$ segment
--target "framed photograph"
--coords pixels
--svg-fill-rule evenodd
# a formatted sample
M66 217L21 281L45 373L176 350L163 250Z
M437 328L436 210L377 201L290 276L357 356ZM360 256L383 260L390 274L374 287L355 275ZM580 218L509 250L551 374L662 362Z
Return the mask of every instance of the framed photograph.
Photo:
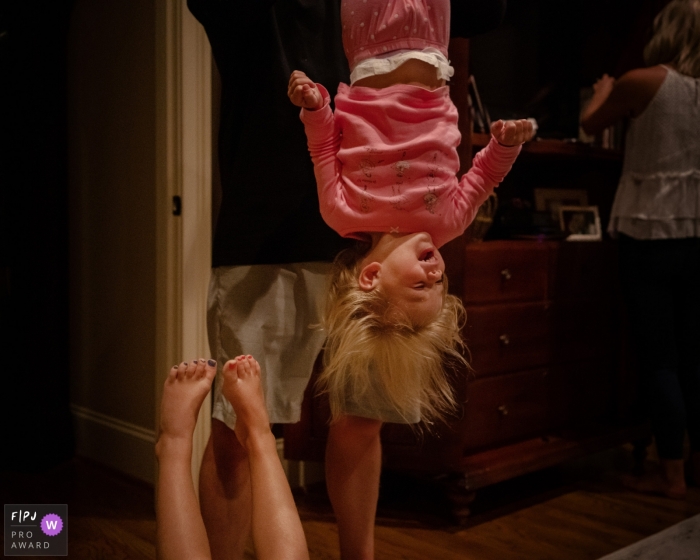
M534 188L535 210L539 212L549 212L553 222L558 223L560 219L560 213L559 211L562 206L588 206L587 192L583 189L558 189Z
M563 232L567 234L566 241L600 241L602 238L602 233L598 210L598 206L561 206L559 210L560 214L560 225Z

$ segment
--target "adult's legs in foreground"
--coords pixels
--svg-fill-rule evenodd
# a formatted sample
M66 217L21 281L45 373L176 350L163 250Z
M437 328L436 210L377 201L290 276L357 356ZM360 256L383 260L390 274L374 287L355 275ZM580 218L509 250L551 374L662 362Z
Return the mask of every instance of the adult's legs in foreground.
M257 361L250 356L240 356L225 365L223 371L224 378L223 393L235 409L237 416L235 433L239 441L248 454L250 470L252 497L252 533L257 556L261 560L308 560L309 556L304 533L291 491L277 453L276 440L271 430L260 381L260 367Z
M379 490L379 484L381 468L381 448L380 435L382 421L347 415L332 423L329 430L326 452L326 482L329 496L334 510L338 525L341 555L342 560L369 560L374 558L374 527Z
M206 532L195 494L191 473L192 439L198 413L204 399L208 393L216 371L216 364L212 361L198 360L172 369L165 384L161 409L161 431L156 448L159 465L159 474L157 500L157 554L164 560L207 560L211 558ZM226 364L224 371L224 391L237 412L235 433L243 448L247 451L252 483L252 522L253 540L258 560L309 560L308 551L303 530L289 485L277 454L276 441L271 431L261 386L259 364L250 356L240 356Z
M160 421L161 426L156 448L159 472L157 487L156 513L157 555L163 560L202 560L211 558L206 533L195 494L191 471L192 449L192 439L198 414L204 399L209 391L216 372L216 365L213 361L198 360L193 362L183 363L172 368L164 385Z
M247 453L236 437L235 433L219 420L212 418L212 431L204 453L201 467L199 484L201 512L209 539L213 560L239 560L243 558L246 544L251 527L251 514L252 508L250 474Z
M266 265L219 267L212 269L208 305L208 333L211 351L222 366L235 356L253 354L264 364L261 379L271 421L275 423L297 422L307 380L325 339L323 331L309 327L322 321L322 303L325 296L329 263L291 263L284 265ZM215 381L212 434L204 453L200 478L200 501L213 556L217 560L242 559L250 527L251 503L247 455L233 431L236 421L236 412L222 393L223 376Z

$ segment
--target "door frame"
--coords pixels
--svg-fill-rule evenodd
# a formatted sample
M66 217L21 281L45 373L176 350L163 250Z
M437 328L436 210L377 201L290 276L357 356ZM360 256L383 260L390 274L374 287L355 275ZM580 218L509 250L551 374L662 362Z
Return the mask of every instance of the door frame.
M170 368L180 361L209 356L206 325L207 295L211 264L212 106L210 45L204 29L188 10L185 0L156 0L156 151L156 241L157 247L156 270L156 404L156 433L158 433L160 403L164 381ZM211 431L210 395L202 406L193 438L192 472L196 490L202 456ZM175 196L181 201L181 215L175 215L174 207Z

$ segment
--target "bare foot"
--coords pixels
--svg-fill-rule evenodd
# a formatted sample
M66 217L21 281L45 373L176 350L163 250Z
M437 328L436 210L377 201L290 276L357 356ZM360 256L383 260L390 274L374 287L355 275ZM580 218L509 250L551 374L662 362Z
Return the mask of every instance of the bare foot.
M194 431L198 414L202 404L209 391L216 372L216 361L200 359L182 363L178 366L173 366L165 382L161 403L160 430L157 447L165 438L188 440L191 444L191 439Z
M686 494L686 487L685 482L672 483L660 473L649 473L639 476L626 475L620 478L623 485L627 488L637 492L651 494L661 495L675 499L683 499Z
M222 390L224 395L232 405L236 413L235 433L242 446L249 451L255 442L271 433L269 422L260 380L260 367L257 361L251 356L239 356L233 360L228 361L223 368L224 383Z

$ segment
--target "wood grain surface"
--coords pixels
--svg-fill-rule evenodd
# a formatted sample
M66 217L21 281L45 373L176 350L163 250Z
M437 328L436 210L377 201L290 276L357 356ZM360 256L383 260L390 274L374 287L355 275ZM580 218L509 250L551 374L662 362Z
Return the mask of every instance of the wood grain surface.
M581 460L527 475L483 489L470 507L473 513L464 526L455 525L450 516L449 504L444 495L442 481L398 472L384 472L376 532L376 559L381 560L466 560L524 560L593 560L700 513L700 488L691 488L685 501L631 493L617 483L617 474L630 470L632 462L629 450L617 449ZM1 473L0 489L4 503L69 503L69 557L83 560L102 559L155 560L155 519L152 488L82 459L75 460L42 473ZM312 559L335 560L339 558L336 526L323 487L317 487L296 495ZM246 558L256 558L250 545Z

